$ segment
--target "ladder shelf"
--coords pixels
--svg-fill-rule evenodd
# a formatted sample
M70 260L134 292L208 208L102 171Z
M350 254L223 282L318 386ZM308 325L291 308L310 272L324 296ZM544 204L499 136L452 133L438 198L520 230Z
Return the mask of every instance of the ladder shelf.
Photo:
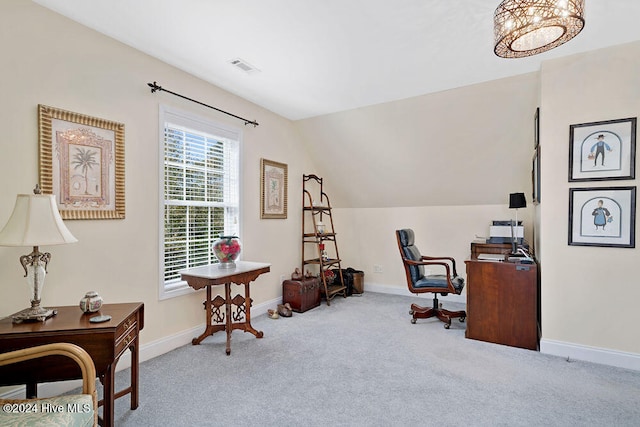
M315 175L303 175L302 244L302 271L305 272L305 267L310 265L317 266L319 276L322 283L321 290L329 306L335 295L341 295L346 298L347 294L342 275L341 260L339 255L336 234L334 228L331 205L328 196L323 190L323 179ZM338 276L332 281L327 276L327 271L337 269ZM314 201L312 194L319 194L319 203ZM333 281L339 283L334 285ZM323 220L328 222L324 224Z

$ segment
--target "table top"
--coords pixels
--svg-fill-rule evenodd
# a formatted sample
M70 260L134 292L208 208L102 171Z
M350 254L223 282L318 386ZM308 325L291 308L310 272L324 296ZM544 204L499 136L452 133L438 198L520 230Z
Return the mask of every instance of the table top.
M223 284L231 282L238 283L245 283L254 279L259 275L270 271L270 264L266 263L243 261L236 261L234 268L220 268L218 263L179 271L182 279L187 281L188 284L196 289L203 287L203 284L210 285Z
M270 264L266 263L243 261L237 261L235 268L221 268L219 264L213 264L179 271L182 275L186 275L210 279L219 279L260 269L269 268Z
M11 316L0 319L0 335L7 336L15 334L31 334L40 332L45 333L78 330L99 330L103 331L111 329L115 330L119 324L134 312L138 310L143 310L143 302L129 303L104 304L98 312L86 314L77 306L47 307L57 310L57 315L49 318L43 322L37 322L27 321L20 323L13 323ZM111 315L112 319L108 321L100 323L92 323L88 320L95 315ZM139 329L143 329L143 316L140 316L140 322Z

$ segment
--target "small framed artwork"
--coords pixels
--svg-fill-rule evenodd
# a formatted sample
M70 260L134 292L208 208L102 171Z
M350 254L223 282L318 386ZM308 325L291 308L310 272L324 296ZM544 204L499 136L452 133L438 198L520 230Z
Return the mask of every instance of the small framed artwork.
M40 162L39 169L40 183L43 193L55 195L62 219L125 219L125 177L124 154L124 124L67 111L39 104L38 113L39 144Z
M287 203L288 169L286 164L276 162L264 159L261 159L261 219L287 219Z
M595 181L635 179L636 118L630 118L570 125L569 174L569 182L584 181Z
M534 155L532 159L532 200L535 205L540 203L540 151L540 146L537 146L534 152Z
M635 221L636 199L636 186L631 187L574 188L569 189L569 232L568 245L632 248L635 248Z
M540 138L540 108L538 107L535 112L534 117L534 148L536 148L539 146Z

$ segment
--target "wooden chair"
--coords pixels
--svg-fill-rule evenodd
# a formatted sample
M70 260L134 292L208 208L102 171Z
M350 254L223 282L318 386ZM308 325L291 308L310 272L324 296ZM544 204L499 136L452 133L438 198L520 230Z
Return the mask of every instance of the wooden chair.
M0 354L0 366L17 363L32 359L56 355L68 357L75 361L81 370L83 383L82 394L74 395L65 395L48 398L9 400L0 398L0 426L14 426L33 425L98 426L98 405L95 385L96 379L96 372L93 361L87 352L79 346L68 343L54 343L9 352Z
M414 243L415 239L413 230L409 229L396 230L398 246L404 264L409 291L416 294L423 293L434 293L433 306L430 308L412 304L410 312L412 316L411 322L415 324L418 318L425 318L436 317L445 323L444 328L449 329L452 318L458 318L462 323L466 318L465 310L457 311L451 311L441 308L438 299L438 293L445 296L449 293L460 294L464 287L464 279L457 275L455 260L451 257L440 257L422 256ZM433 266L444 267L445 274L435 274L425 275L425 266Z

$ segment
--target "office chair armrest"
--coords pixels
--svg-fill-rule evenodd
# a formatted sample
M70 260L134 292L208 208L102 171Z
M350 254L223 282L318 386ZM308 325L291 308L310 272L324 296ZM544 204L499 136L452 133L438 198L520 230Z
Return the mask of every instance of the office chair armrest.
M452 257L438 257L426 256L422 256L423 261L424 260L447 260L451 262L452 266L453 273L453 277L457 277L458 276L457 272L455 259Z
M428 261L428 259L442 259L440 258L435 258L422 256L421 261L416 261L410 260L405 258L404 261L409 265L414 265L418 266L421 265L425 266L428 265L439 265L444 266L446 271L446 275L449 281L451 280L451 268L449 263L441 261ZM454 262L453 270L454 274L453 277L456 277L457 275L455 272L455 264Z

